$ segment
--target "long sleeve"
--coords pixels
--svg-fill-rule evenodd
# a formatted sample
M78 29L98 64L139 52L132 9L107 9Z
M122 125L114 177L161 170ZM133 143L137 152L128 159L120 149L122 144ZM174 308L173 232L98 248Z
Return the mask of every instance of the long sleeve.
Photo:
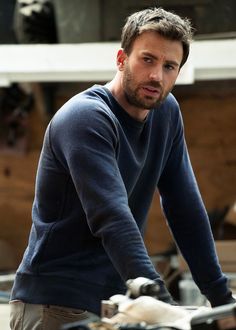
M203 294L207 297L213 306L223 304L229 302L231 294L227 288L226 279L221 270L216 253L213 236L211 230L206 210L201 197L191 165L184 137L183 125L181 116L179 111L179 117L174 119L177 127L173 132L173 146L166 166L158 185L161 197L161 202L169 225L177 244L191 271L193 278Z
M58 115L60 124L63 121L63 125L57 126L57 122L54 120L51 126L51 134L52 146L59 157L63 154L72 177L73 182L85 213L90 230L95 237L101 239L105 250L118 272L124 280L141 276L154 279L159 278L149 258L141 236L140 232L129 207L128 202L127 192L118 167L117 160L119 149L119 139L116 124L110 114L103 110L97 105L95 109L91 109L91 102L88 102L88 108L84 102L83 106L84 110L77 113L73 120L69 123ZM59 135L61 140L58 140Z

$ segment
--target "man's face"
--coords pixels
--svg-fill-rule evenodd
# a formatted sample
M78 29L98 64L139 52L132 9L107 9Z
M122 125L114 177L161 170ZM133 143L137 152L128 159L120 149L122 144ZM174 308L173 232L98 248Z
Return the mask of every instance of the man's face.
M122 80L122 84L123 90L126 100L130 106L144 110L151 109L159 105L166 97L173 87L178 75L183 55L183 50L181 42L166 39L155 32L145 32L136 38L133 44L131 53L128 55L123 52L120 54L123 65L119 71L123 71Z

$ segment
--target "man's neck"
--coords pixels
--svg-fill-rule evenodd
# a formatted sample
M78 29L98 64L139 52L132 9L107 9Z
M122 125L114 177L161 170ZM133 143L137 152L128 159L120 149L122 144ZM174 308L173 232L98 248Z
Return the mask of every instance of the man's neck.
M144 121L148 114L149 110L144 109L140 109L130 104L129 103L126 98L124 92L119 74L117 74L112 81L106 84L106 87L109 89L113 96L122 107L129 115L135 119L140 122Z

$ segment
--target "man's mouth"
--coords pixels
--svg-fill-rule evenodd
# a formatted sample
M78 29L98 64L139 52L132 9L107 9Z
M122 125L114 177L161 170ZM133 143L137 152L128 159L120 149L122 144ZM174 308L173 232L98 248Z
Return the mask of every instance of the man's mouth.
M146 95L148 95L154 97L160 96L161 92L161 88L160 87L158 88L148 85L144 85L146 86L143 86L143 89Z

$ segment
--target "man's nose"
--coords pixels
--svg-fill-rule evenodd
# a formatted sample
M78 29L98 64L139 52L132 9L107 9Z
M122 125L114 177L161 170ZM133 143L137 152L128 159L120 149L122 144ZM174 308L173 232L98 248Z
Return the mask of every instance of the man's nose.
M163 70L162 66L158 66L156 67L151 71L149 76L150 80L161 82L163 79Z

